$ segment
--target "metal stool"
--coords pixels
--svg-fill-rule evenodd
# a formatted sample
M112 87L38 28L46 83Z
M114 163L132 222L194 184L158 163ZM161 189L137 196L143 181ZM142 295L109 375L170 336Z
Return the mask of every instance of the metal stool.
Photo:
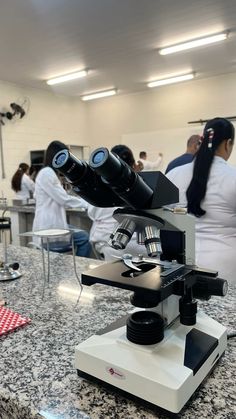
M73 230L65 229L46 229L44 230L40 230L38 231L21 233L20 236L29 237L38 237L40 240L40 245L35 245L35 248L41 250L42 257L43 271L44 284L43 291L43 297L46 283L49 283L50 275L50 252L65 253L72 250L74 269L77 280L80 282L76 270L75 254L75 250L73 236ZM59 241L54 239L59 239L67 236L71 237L71 243L63 241ZM47 256L47 264L45 259L45 250ZM54 243L49 241L53 239ZM46 263L48 268L46 270Z
M74 256L74 248L73 235L71 231L66 229L47 229L45 230L41 230L30 233L35 237L40 238L41 244L40 249L41 247L43 267L44 283L49 282L50 274L50 251L61 253L64 253L71 249ZM72 244L68 242L67 243L63 242L56 241L56 243L50 242L51 240L59 239L66 236L72 236ZM47 253L47 274L46 271L45 254L44 249Z
M69 230L70 229L48 229L46 230L41 230L33 232L32 231L23 233L20 233L20 236L29 237L39 237L41 244L39 245L34 245L35 249L41 250L42 255L43 271L43 277L44 281L42 298L44 298L45 290L46 283L49 283L50 275L50 251L61 253L65 253L72 250L73 259L73 263L75 275L80 287L80 293L77 302L78 302L83 289L79 275L77 273L76 266L75 253L75 249L73 235L73 229ZM59 242L57 240L55 246L52 246L52 243L48 240L52 239L56 239L61 238L67 236L71 236L71 243L67 243L65 246L65 242ZM45 250L47 257L47 271L46 269Z
M0 269L0 281L12 280L21 277L21 275L18 271L19 265L18 263L14 263L10 265L8 265L7 256L7 245L6 230L10 231L11 227L11 221L9 217L0 217L0 227L1 241L3 245L4 260Z

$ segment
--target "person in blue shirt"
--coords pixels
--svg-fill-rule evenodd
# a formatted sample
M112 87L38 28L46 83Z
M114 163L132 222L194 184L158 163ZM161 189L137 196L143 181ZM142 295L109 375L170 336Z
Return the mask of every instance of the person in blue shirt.
M185 153L171 161L168 165L166 169L165 173L169 173L168 172L176 167L184 165L190 163L193 159L199 148L201 144L201 136L199 135L191 135L187 142L187 149Z

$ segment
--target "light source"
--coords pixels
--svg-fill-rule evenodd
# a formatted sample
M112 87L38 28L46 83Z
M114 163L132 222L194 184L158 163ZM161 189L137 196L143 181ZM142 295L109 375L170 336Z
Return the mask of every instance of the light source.
M153 81L148 83L147 86L151 88L165 85L169 84L176 83L184 81L193 79L194 78L194 74L193 73L189 73L189 74L182 75L159 80Z
M104 91L96 92L89 94L81 96L81 99L84 101L86 101L101 98L109 96L112 96L116 94L118 90L114 89Z
M58 84L61 83L72 80L79 78L85 77L88 73L88 71L87 70L83 70L77 72L71 73L64 75L51 79L47 80L47 84L50 85Z
M196 39L164 48L163 48L159 50L159 54L164 55L175 53L181 51L190 49L205 45L206 45L222 41L227 39L228 35L228 31L223 33L214 35Z

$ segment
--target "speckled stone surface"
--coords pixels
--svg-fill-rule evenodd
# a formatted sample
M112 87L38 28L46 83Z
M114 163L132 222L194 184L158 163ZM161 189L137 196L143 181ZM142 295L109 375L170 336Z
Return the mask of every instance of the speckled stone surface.
M0 388L0 419L20 419L43 418L50 419L89 418L146 419L175 417L190 419L198 418L231 419L236 418L236 370L235 366L236 338L229 339L226 353L209 376L195 393L179 415L171 415L155 407L151 407L144 402L129 399L100 385L89 382L78 377L74 365L74 347L95 332L125 314L132 307L129 302L129 292L99 285L84 288L79 304L75 307L79 292L79 287L73 269L72 256L51 254L51 275L50 284L46 287L44 299L42 300L43 286L41 252L26 248L9 246L9 261L19 261L23 275L20 279L11 282L0 283L0 288L10 308L32 319L32 323L10 334L0 338L0 369L1 373ZM213 297L209 302L200 304L209 315L228 327L229 331L236 330L235 318L236 292L235 287L231 287L226 298ZM100 262L88 259L76 258L77 270L79 272ZM0 258L3 253L0 248Z

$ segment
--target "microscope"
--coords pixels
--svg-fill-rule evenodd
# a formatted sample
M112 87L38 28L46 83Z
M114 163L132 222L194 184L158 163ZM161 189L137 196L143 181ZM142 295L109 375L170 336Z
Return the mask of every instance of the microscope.
M227 333L226 328L197 309L197 299L208 300L212 295L223 296L227 293L227 282L218 277L218 273L195 265L195 256L194 217L170 206L178 201L178 189L160 172L141 172L137 174L116 155L103 148L99 148L91 154L89 164L75 158L64 144L55 141L48 146L52 156L52 166L64 175L71 184L73 191L94 205L102 207L118 207L114 212L114 217L118 222L118 227L111 234L110 245L116 249L125 249L133 234L137 234L137 241L145 245L148 257L136 257L124 255L121 259L111 263L107 263L82 273L82 283L89 286L97 283L127 290L132 292L130 300L134 308L130 313L105 328L78 345L75 350L75 364L78 374L89 379L94 378L137 397L174 413L178 413L208 374L225 351L227 343Z

